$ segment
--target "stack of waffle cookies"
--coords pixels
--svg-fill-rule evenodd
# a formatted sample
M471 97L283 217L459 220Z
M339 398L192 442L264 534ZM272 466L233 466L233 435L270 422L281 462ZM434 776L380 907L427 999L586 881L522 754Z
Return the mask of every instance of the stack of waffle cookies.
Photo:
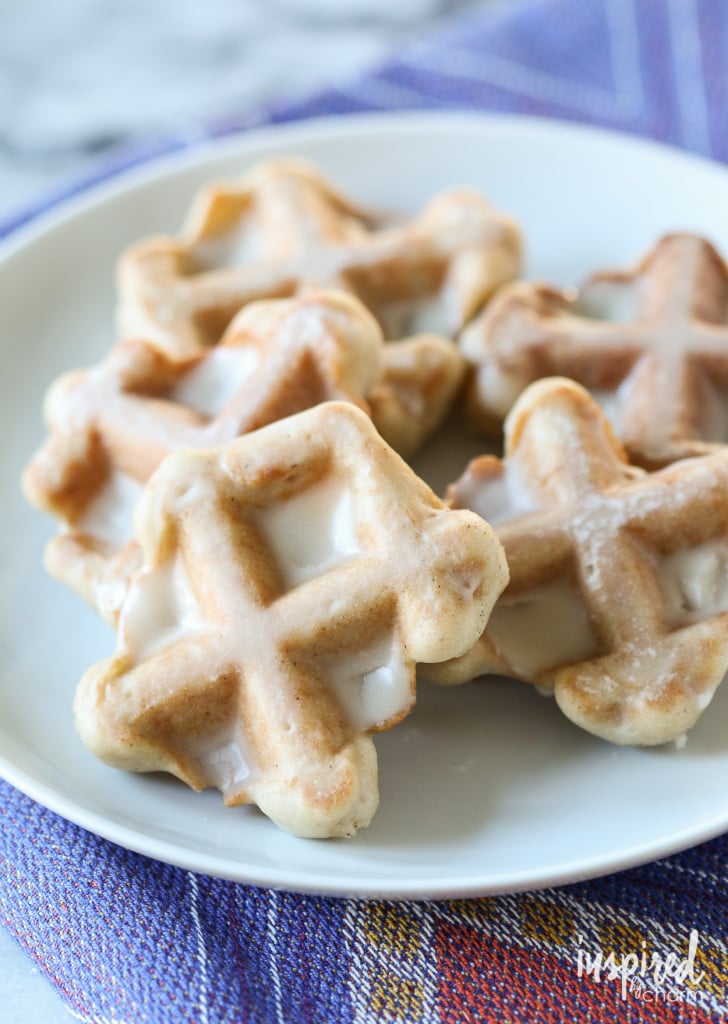
M23 474L26 497L60 522L45 552L48 571L83 597L116 630L116 651L80 679L74 704L77 729L88 748L106 763L131 771L169 771L195 789L219 788L227 805L254 804L283 828L301 837L349 836L370 822L378 802L377 761L371 734L398 724L415 704L415 667L433 681L452 685L498 673L549 691L572 722L615 743L654 744L682 739L708 704L728 665L728 269L709 242L686 234L665 236L634 269L598 271L574 292L522 280L522 231L474 189L452 188L411 217L360 207L308 162L290 159L258 164L238 180L210 185L196 197L179 236L144 239L120 255L116 344L97 366L68 373L50 387L45 408L48 437ZM439 436L445 424L506 438L503 457L481 456L439 498L406 461Z

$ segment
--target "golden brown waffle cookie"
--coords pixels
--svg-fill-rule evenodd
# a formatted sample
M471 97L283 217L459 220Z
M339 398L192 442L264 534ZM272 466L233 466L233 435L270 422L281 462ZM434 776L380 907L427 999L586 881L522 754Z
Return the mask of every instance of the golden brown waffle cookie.
M448 340L434 335L422 335L399 342L395 345L385 345L383 352L383 371L376 385L367 395L372 419L383 438L403 456L413 455L444 421L463 382L466 370L465 361L455 346Z
M568 376L588 387L607 413L632 460L651 469L679 458L708 453L728 440L728 267L710 243L689 233L663 236L637 267L624 271L604 271L594 274L578 292L561 292L543 285L519 283L504 289L482 316L463 333L460 346L475 369L467 401L472 419L488 430L498 426L521 391L534 380L554 374Z
M258 164L241 180L211 185L199 194L179 238L159 237L138 243L125 254L119 266L119 320L122 336L146 338L173 357L185 357L217 342L236 311L254 299L289 295L304 287L336 287L353 292L377 316L388 340L424 333L455 335L499 285L513 278L520 269L520 234L513 221L497 211L473 189L452 190L433 199L418 217L404 221L359 207L340 194L313 165L299 160L280 160Z
M407 352L388 344L383 353L382 386L373 399L373 414L387 440L403 453L411 453L445 417L462 383L466 364L457 347L444 341L453 338L499 286L515 277L520 269L521 245L519 228L474 190L462 188L439 195L415 219L403 220L359 207L335 189L313 164L290 159L261 163L238 181L210 185L199 194L179 237L154 238L135 245L122 257L119 269L119 325L122 337L145 337L172 358L185 358L218 341L231 317L247 303L261 297L286 296L310 287L337 287L356 294L378 320L388 341L407 341Z
M144 483L166 455L186 448L209 447L326 400L345 399L368 410L366 396L380 380L382 337L377 323L356 299L341 292L312 292L297 299L252 303L236 317L219 346L182 361L171 359L146 342L122 342L98 368L64 375L51 389L45 406L50 436L28 466L23 481L30 501L60 519L65 530L48 544L46 560L51 573L78 591L110 621L114 623L134 561L126 546L133 533L132 509Z
M616 743L657 744L681 737L707 706L728 667L728 447L714 455L682 461L653 474L629 465L602 411L581 386L563 379L548 379L529 386L506 420L506 460L489 456L476 459L447 494L450 506L471 508L492 522L507 554L512 579L481 638L470 652L434 673L440 682L459 682L486 673L504 673L552 689L565 715L587 730Z
M463 653L479 635L508 576L503 551L491 529L475 513L450 511L380 438L367 416L350 404L326 403L211 451L193 451L170 456L149 481L135 517L144 560L122 609L116 656L90 669L79 685L75 705L78 730L91 751L112 765L135 771L165 770L195 788L218 787L228 805L255 803L282 827L303 836L348 835L369 822L378 802L376 756L369 733L391 727L407 713L414 701L415 661L437 661Z

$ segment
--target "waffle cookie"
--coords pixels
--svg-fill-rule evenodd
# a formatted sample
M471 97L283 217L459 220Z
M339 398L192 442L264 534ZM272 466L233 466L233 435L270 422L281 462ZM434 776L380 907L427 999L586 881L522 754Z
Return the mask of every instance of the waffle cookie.
M600 737L620 744L656 744L680 738L705 710L728 667L728 447L712 455L681 461L652 474L629 464L603 412L584 389L572 381L555 378L534 383L521 395L506 421L506 459L487 456L476 459L447 493L450 507L473 509L492 523L506 550L511 582L493 612L486 631L468 653L429 673L439 682L457 683L487 673L505 674L552 690L561 709L572 721Z
M448 343L500 285L518 275L521 261L521 234L513 221L496 210L475 189L454 189L436 197L410 221L359 207L333 187L313 164L291 159L260 163L240 180L210 185L197 196L180 236L146 239L126 252L120 262L118 319L121 336L146 338L171 358L186 358L218 342L232 317L246 304L256 299L291 295L311 287L339 288L355 294L379 321L386 340L406 344L384 346L381 386L372 398L374 417L386 439L404 454L410 454L445 417L462 383L466 364L456 345Z
M29 501L58 518L64 528L47 546L46 563L50 572L79 593L108 620L115 623L130 574L136 570L136 549L127 547L133 532L132 511L144 484L167 454L188 448L209 448L325 400L346 400L369 411L367 396L380 381L382 337L377 323L354 297L338 292L311 292L293 299L253 303L237 314L219 345L184 360L173 360L146 341L128 341L118 345L98 367L66 374L51 388L45 406L50 436L25 470L24 485Z
M460 346L474 369L466 401L471 419L485 430L497 429L519 394L532 381L550 375L565 375L588 387L609 417L632 461L652 469L682 458L708 453L728 441L728 267L713 246L702 238L687 234L664 235L636 267L622 271L602 271L593 275L578 292L561 291L539 284L518 283L503 289L483 315L463 332Z
M169 771L194 788L218 787L228 805L253 803L285 829L302 836L347 836L370 821L378 802L376 756L369 733L391 727L407 713L414 700L415 662L438 662L464 653L482 632L492 605L508 579L503 551L491 529L473 512L448 510L379 436L367 416L350 403L325 403L211 450L170 455L148 483L135 515L142 560L121 611L116 655L90 669L80 682L75 701L76 726L88 747L105 762L133 771Z
M260 163L240 180L210 185L198 195L179 237L159 237L140 242L125 253L119 265L119 324L122 336L145 337L172 356L185 357L217 342L237 310L254 299L290 295L307 286L340 288L355 293L380 321L387 341L427 332L450 336L460 330L498 286L513 278L520 269L521 245L518 227L472 189L451 190L433 199L417 218L405 221L360 207L337 191L311 163L291 159Z

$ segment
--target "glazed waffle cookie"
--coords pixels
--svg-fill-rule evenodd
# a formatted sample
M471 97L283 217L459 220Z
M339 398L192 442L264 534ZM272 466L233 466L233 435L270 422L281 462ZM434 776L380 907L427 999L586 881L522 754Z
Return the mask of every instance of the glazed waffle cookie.
M480 318L463 332L460 345L474 369L467 400L470 416L480 427L496 430L521 391L534 380L554 374L568 376L589 388L609 417L632 460L651 469L678 459L711 452L728 440L728 417L725 410L728 391L728 267L713 246L704 239L686 233L663 236L637 267L625 271L598 271L577 292L564 292L539 284L518 283L504 289Z
M23 480L29 501L60 519L64 530L47 545L46 564L52 574L81 593L109 622L114 622L137 558L127 545L133 533L132 511L144 483L168 454L188 448L211 447L325 400L346 400L369 411L368 395L379 385L383 342L378 324L356 299L341 292L312 292L294 299L253 303L237 314L220 345L184 360L173 360L143 340L121 343L98 367L65 375L52 387L46 402L49 437L27 468Z
M482 632L490 610L508 577L503 551L491 529L473 512L449 510L380 438L368 417L351 404L325 403L212 450L185 452L168 457L151 479L138 506L136 522L143 558L121 612L116 655L87 671L78 688L75 705L78 730L91 751L110 764L134 771L164 770L196 788L218 787L228 805L253 803L285 829L302 836L348 835L369 822L378 802L376 756L369 733L391 727L407 713L414 700L415 662L439 661L464 653Z
M629 465L603 413L583 387L563 379L549 379L531 385L518 400L506 422L506 453L503 461L491 456L477 458L447 494L451 508L472 508L494 525L507 553L511 582L494 610L484 634L467 654L430 673L441 682L460 682L489 672L506 674L552 690L563 713L586 730L616 743L656 744L680 738L706 708L728 667L728 447L710 456L683 461L651 474Z
M180 236L153 238L135 245L123 256L119 268L119 325L122 337L143 337L173 357L184 358L218 342L237 310L255 299L288 296L306 287L334 287L355 293L381 323L387 341L426 333L451 336L458 332L498 287L518 274L521 258L520 233L516 225L472 189L451 190L433 199L418 217L406 221L359 207L335 189L311 163L290 159L258 164L241 180L210 185L199 194Z
M258 164L241 180L210 185L200 193L178 238L153 238L135 245L121 258L119 269L119 326L122 337L144 337L171 358L185 358L218 342L231 318L248 302L273 296L288 296L311 287L332 287L354 293L380 322L386 340L401 343L384 347L381 385L372 396L374 418L387 440L409 455L446 416L462 383L466 363L451 340L499 286L517 275L521 260L521 234L513 221L496 210L473 189L452 190L433 199L416 219L406 220L359 207L333 187L313 164L291 159Z

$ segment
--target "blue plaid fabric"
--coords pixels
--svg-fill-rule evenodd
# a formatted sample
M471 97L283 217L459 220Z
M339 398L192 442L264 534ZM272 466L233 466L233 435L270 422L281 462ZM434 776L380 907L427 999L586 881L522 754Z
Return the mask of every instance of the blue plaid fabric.
M218 1024L439 1022L714 1021L728 1017L728 839L724 837L655 864L562 889L484 899L432 903L367 901L311 897L259 889L196 875L125 851L61 819L5 783L0 783L0 917L78 1019L101 1024ZM64 191L69 195L156 155L250 126L334 113L415 108L497 110L550 116L601 125L658 139L728 162L728 4L718 0L514 0L455 21L432 38L418 40L377 70L283 109L270 107L206 126L193 138L162 139L115 154L92 178ZM670 985L653 970L635 972L629 985L595 960L598 951L618 965L631 955L664 958L671 952L690 962L692 983ZM38 205L0 228L4 235L42 211ZM43 209L63 197L49 196Z

